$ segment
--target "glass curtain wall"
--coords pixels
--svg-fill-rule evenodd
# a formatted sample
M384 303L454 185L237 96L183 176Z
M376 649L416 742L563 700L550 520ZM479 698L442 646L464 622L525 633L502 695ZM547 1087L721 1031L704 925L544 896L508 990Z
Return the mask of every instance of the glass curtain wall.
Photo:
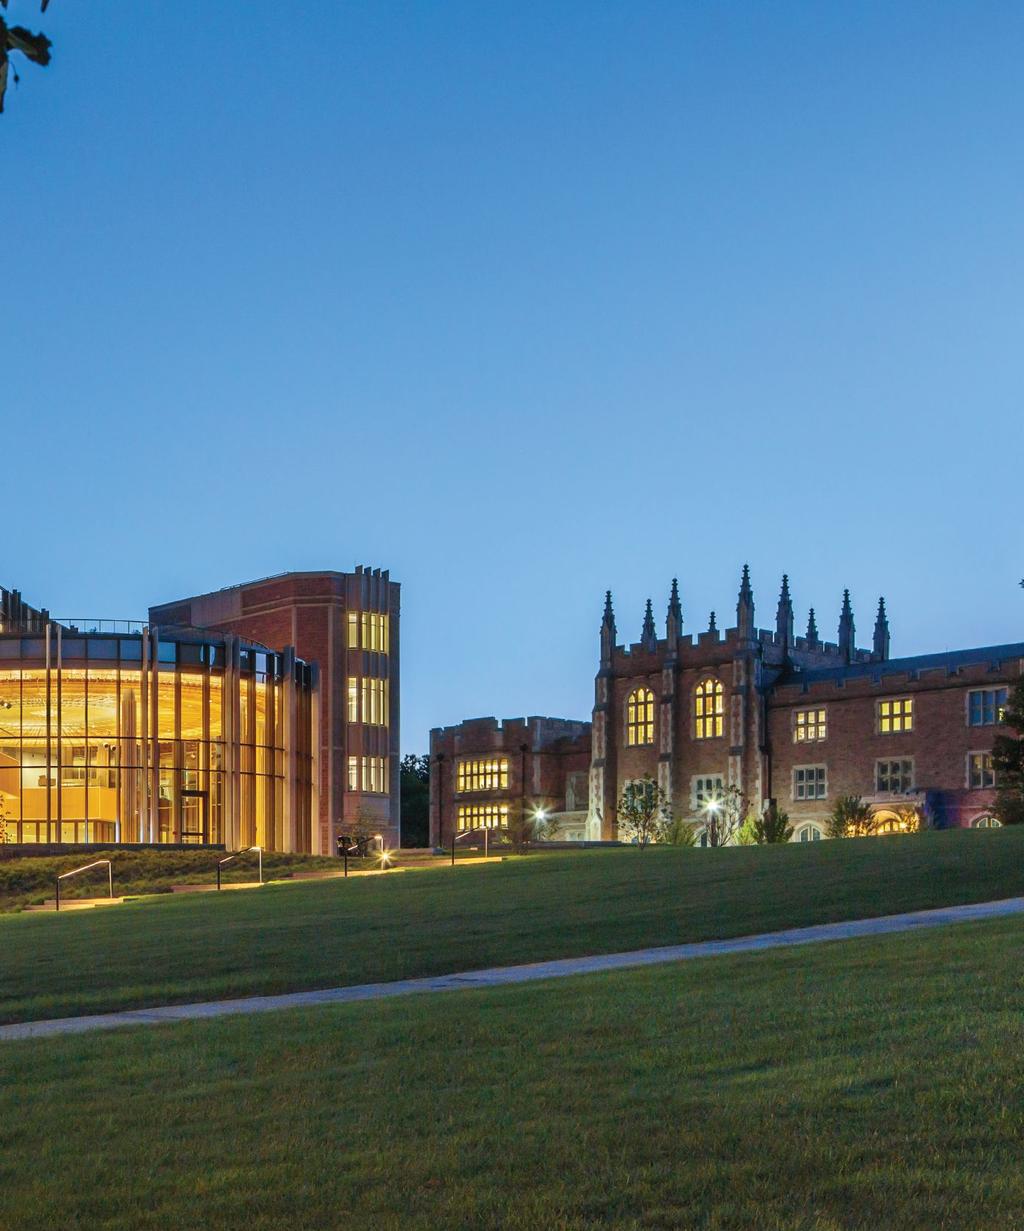
M58 655L56 639L0 637L0 842L105 842L218 843L225 842L229 759L238 781L237 844L258 844L269 849L286 849L286 689L281 656L243 647L237 671L225 672L225 646L161 640L153 663L153 642L141 637L83 637L64 631ZM293 758L297 815L309 817L312 766L309 733L309 666L295 664L296 719ZM231 721L225 695L227 678L237 685L237 708ZM299 850L308 844L308 822L291 839ZM150 650L150 663L143 663L143 646Z

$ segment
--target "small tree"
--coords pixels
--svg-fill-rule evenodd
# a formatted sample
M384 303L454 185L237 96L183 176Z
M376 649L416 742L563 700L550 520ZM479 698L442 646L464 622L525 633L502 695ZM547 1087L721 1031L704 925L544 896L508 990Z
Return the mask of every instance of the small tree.
M619 831L635 842L641 849L658 838L669 815L668 801L663 790L649 774L641 778L627 783L623 789L617 808Z
M925 818L921 808L912 804L899 807L895 809L901 832L910 833L917 833L926 827Z
M737 831L735 841L737 846L751 846L757 844L756 825L756 816L752 813L748 813L742 824Z
M834 838L868 836L875 832L877 825L872 809L860 796L846 795L838 798L827 822L829 836Z
M769 844L786 843L791 840L793 833L793 827L789 822L788 814L779 809L775 800L770 800L760 817L756 818L753 823L755 839L758 844Z
M992 763L997 775L997 791L996 812L999 820L1005 825L1024 824L1024 678L1014 686L1002 715L1000 732L995 739L992 752Z
M506 825L505 835L517 854L527 854L531 842L544 838L545 814L525 801L518 801L510 805Z
M747 811L747 803L739 788L732 784L706 802L703 809L705 814L705 829L708 847L718 847L728 845L736 836Z
M563 826L562 818L544 809L535 814L533 839L543 842L555 841Z

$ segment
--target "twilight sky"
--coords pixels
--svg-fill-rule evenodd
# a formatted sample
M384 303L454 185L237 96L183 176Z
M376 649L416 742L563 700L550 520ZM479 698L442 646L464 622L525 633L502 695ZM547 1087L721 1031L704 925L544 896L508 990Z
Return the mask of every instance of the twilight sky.
M144 616L149 604L285 570L383 565L403 584L403 749L425 751L428 728L482 714L589 716L604 589L613 589L620 640L637 640L646 596L662 622L672 575L679 575L686 632L733 623L740 566L750 560L760 625L772 626L781 572L789 570L800 630L813 603L822 635L833 638L843 586L851 588L861 645L869 642L877 595L887 595L895 655L1024 639L1024 546L1020 520L1024 363L1024 8L1018 0L839 4L694 0L449 0L437 3L54 1L44 19L30 0L12 0L9 18L47 31L56 43L51 69L24 66L0 122L5 309L0 337L4 534L0 581L59 615Z

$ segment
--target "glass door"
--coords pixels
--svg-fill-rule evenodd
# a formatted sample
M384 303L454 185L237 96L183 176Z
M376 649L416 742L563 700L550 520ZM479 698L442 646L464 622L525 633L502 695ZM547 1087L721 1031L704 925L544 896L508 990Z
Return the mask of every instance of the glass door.
M207 819L207 792L197 790L181 789L181 824L180 828L181 842L187 844L208 844Z

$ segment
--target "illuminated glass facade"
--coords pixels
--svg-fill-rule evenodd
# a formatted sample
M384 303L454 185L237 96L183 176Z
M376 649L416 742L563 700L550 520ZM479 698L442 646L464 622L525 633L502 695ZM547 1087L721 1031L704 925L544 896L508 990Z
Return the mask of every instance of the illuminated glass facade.
M199 630L145 631L128 635L86 634L50 622L32 635L0 632L0 802L8 843L100 842L225 844L230 850L255 843L269 850L310 851L315 810L316 752L315 724L316 670L288 652L276 654L233 635Z

